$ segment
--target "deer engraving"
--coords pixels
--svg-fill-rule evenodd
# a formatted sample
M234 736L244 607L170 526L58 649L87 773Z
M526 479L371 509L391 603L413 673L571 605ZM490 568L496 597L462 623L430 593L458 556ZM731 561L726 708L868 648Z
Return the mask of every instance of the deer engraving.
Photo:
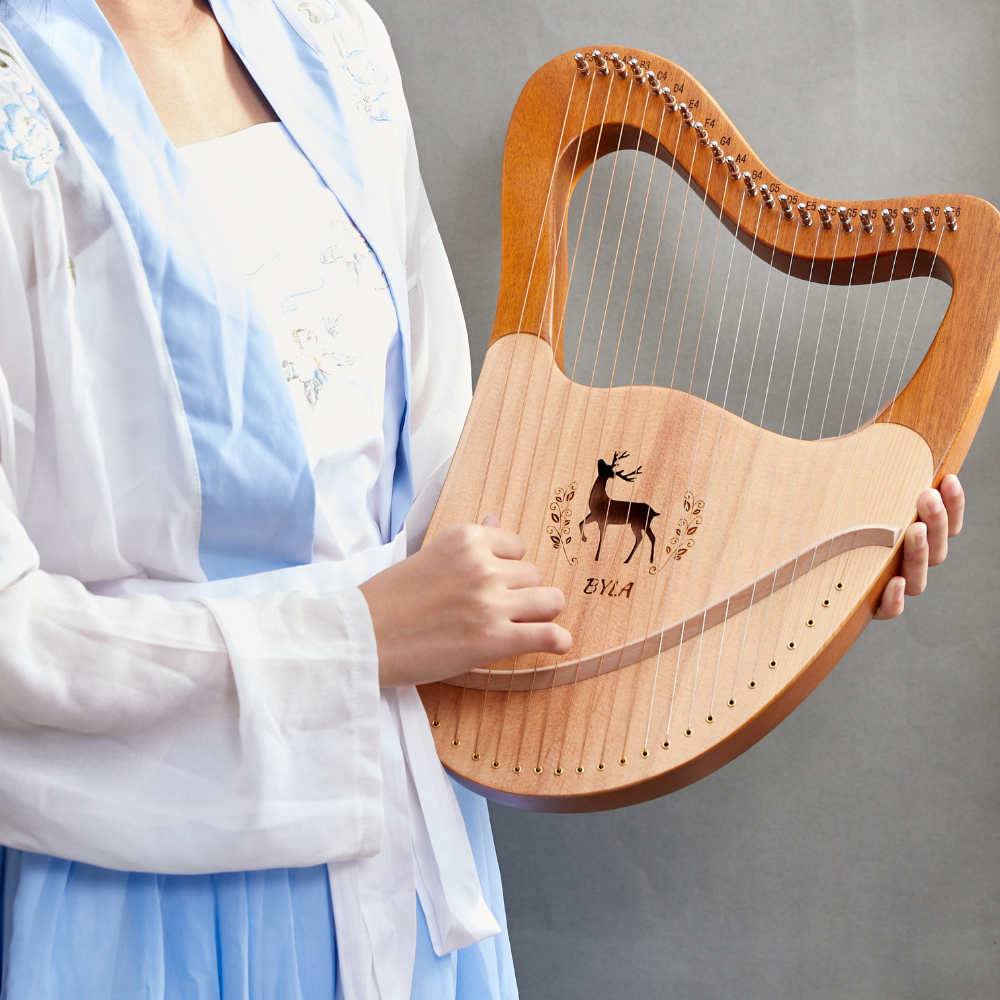
M650 563L654 562L656 538L651 529L651 520L660 514L645 503L616 500L610 497L608 487L615 477L630 483L642 472L642 465L628 473L616 468L619 462L630 455L627 451L614 453L613 461L609 464L598 458L598 474L591 491L589 501L590 512L580 524L581 540L586 541L584 525L597 522L600 534L595 560L599 559L605 528L609 525L630 525L636 541L624 562L628 563L638 547L645 532L652 544L650 558Z

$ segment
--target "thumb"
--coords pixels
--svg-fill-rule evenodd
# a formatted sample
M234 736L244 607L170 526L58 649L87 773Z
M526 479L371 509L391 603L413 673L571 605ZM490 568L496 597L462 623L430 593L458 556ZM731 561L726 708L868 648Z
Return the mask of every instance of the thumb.
M498 517L491 513L487 515L481 523L483 526L501 528L501 523Z

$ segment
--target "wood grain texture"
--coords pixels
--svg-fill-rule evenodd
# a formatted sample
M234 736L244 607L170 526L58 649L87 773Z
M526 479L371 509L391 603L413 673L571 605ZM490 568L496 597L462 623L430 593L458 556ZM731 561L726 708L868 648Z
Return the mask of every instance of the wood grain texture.
M901 530L914 519L917 492L961 466L1000 367L1000 214L980 199L951 195L859 203L830 200L826 204L873 212L875 231L823 229L812 198L786 186L766 170L704 88L672 63L636 49L619 52L647 63L716 124L710 131L757 181L810 206L811 227L747 198L676 113L632 79L576 73L571 52L541 67L522 92L508 132L503 175L503 261L493 337L467 424L424 544L447 524L495 513L528 541L528 554L568 596L562 621L575 637L566 657L525 656L422 691L440 755L457 778L496 800L535 809L578 811L627 804L679 788L712 771L755 743L809 694L863 630L898 563ZM592 161L620 147L652 152L684 175L738 239L780 269L817 282L860 283L931 274L952 284L953 297L937 335L911 382L873 420L853 434L813 442L779 436L680 390L640 386L600 389L574 384L561 371L566 271L566 217L573 186ZM898 212L906 204L916 209L917 228L906 233ZM958 231L946 230L943 205L960 208ZM894 233L886 233L877 216L884 207L897 214ZM931 233L919 217L924 204L939 211Z

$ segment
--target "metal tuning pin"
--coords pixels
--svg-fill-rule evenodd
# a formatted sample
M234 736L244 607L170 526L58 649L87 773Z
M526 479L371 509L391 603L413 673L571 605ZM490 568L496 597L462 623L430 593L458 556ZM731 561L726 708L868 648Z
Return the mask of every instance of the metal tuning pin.
M720 146L719 146L718 142L713 140L708 144L716 164L722 165L725 161L725 157Z
M667 110L674 113L678 107L676 99L667 85L661 91L667 106Z
M740 171L732 156L727 156L725 160L730 176L733 181L738 181L740 178Z
M689 128L693 127L693 114L684 102L681 102L678 107L684 125Z
M748 194L751 198L757 195L757 186L753 179L751 174L748 170L742 173L742 178Z
M760 189L763 202L768 209L773 209L775 204L773 196L767 184L763 184Z
M949 206L945 206L943 210L946 221L946 227L948 231L953 232L957 231L958 226L957 215L953 207Z
M586 77L590 75L590 68L586 58L582 53L575 53L574 58L578 70L581 76Z
M934 232L936 229L936 224L934 218L933 209L929 206L925 206L922 211L925 229L929 232Z
M782 192L778 197L782 212L784 218L790 222L793 218L793 211L788 196Z
M804 202L797 203L797 208L800 220L803 225L808 227L812 225L812 217Z
M843 233L848 234L852 233L853 229L853 225L848 210L846 206L840 206L838 209L838 215Z
M863 231L866 235L871 235L874 229L874 227L870 213L867 209L861 209L858 214Z
M817 206L817 211L821 219L822 227L824 230L829 231L833 229L833 223L831 215L828 208L824 203Z
M881 218L886 234L893 234L895 231L895 226L891 211L888 209L883 209L880 214Z
M908 232L913 232L916 225L912 211L909 207L903 207L901 210L901 214L903 219L904 229Z
M651 92L657 97L660 93L661 88L654 71L648 70L646 74L646 77L650 87Z
M632 72L633 76L633 82L640 86L644 84L645 80L645 75L637 59L633 58L628 61L628 65Z
M592 54L592 59L600 75L605 76L609 75L610 69L600 50L594 50Z
M609 58L619 78L624 80L627 76L628 68L617 52L610 54Z
M697 134L700 145L704 146L708 146L710 142L709 135L701 122L695 122L693 126Z

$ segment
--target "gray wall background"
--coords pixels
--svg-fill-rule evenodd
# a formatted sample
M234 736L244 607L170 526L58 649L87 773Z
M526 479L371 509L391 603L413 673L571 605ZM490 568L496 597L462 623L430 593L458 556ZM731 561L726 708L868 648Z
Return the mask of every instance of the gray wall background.
M966 530L901 621L872 625L834 672L794 715L743 757L700 783L667 798L616 812L578 816L537 815L491 806L520 990L524 1000L611 998L841 998L994 1000L1000 993L1000 609L996 586L1000 561L1000 403L993 401L962 473L969 504ZM486 350L499 276L499 175L506 123L522 84L544 61L569 48L637 45L679 62L711 91L771 170L802 189L857 199L946 190L974 194L1000 205L1000 4L995 0L847 0L843 2L612 0L373 0L394 41L416 130L424 177L454 269L468 319L475 372Z

